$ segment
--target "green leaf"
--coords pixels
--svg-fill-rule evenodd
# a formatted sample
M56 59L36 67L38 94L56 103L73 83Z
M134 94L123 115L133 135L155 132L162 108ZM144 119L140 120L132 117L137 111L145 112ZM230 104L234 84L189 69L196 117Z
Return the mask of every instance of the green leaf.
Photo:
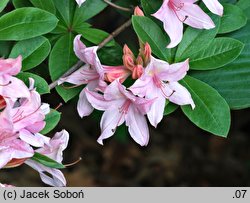
M53 30L56 26L58 21L56 17L52 14L43 10L35 8L20 8L8 13L4 15L0 18L0 40L22 40L31 38L45 34Z
M45 10L53 14L57 13L56 12L56 10L53 0L30 0L30 1L34 6L43 10Z
M115 46L109 47L104 47L98 51L98 56L102 64L114 66L118 66L122 64L123 64L122 58L123 56L123 51L120 45L116 43Z
M151 14L155 13L160 7L162 4L162 0L141 0L141 5L142 3L143 10L147 16L151 16Z
M192 76L197 78L207 83L213 87L225 98L229 105L233 109L241 109L245 108L250 107L250 64L250 20L244 28L229 35L228 36L236 39L240 41L245 44L245 46L239 57L231 63L222 68L216 70L208 71L196 71L192 72Z
M170 102L169 103L167 99L164 111L164 114L162 115L166 116L172 113L177 110L179 106L176 105Z
M245 26L247 22L247 18L243 11L237 6L230 4L224 4L224 13L221 19L221 22L219 32L220 34L227 33L237 30Z
M107 4L102 0L87 0L81 7L77 6L75 10L73 21L73 26L72 24L73 30L78 29L82 22L86 21L99 13L105 8L107 7ZM60 1L62 0L58 0Z
M52 81L56 80L60 77L66 72L77 62L77 58L74 53L73 48L73 43L74 35L70 34L66 34L68 35L63 36L57 41L52 50L49 59L49 68L50 74ZM81 88L82 87L69 89L64 88L61 86L58 87L56 87L56 89L59 94L64 100L66 102L73 98L74 97L80 92Z
M18 74L17 77L18 78L21 80L28 86L30 85L29 82L29 78L33 78L35 81L35 86L38 93L42 95L42 94L46 94L51 92L50 91L48 83L41 77L35 74L26 72L22 72Z
M213 29L208 30L202 29L197 29L190 27L187 28L183 36L183 38L181 42L178 47L175 58L175 61L178 62L185 60L191 56L192 55L206 48L212 41L215 37L218 31L220 23L220 18L216 16L214 16L213 20L216 25L217 26Z
M81 34L83 38L84 38L90 42L96 45L98 45L100 43L110 35L106 32L98 29L90 28L85 28L81 30L75 30L80 34ZM115 45L115 41L113 40L111 41L104 46L108 47L113 46Z
M39 37L34 38L21 41L17 42L15 46L13 48L11 52L9 57L11 58L15 58L19 56L20 55L22 55L23 59L22 64L22 70L24 71L29 70L37 66L43 62L46 59L50 52L51 48L51 46L48 39L44 38L46 37L39 36Z
M144 43L148 42L150 45L154 54L159 58L163 60L171 61L171 54L170 50L166 48L166 47L169 42L168 38L163 32L159 26L150 19L146 17L140 16L133 16L132 18L132 22L134 29L138 36Z
M209 46L205 49L191 56L190 57L190 69L197 70L205 70L216 69L228 64L236 59L240 54L244 47L244 44L237 40L231 38L227 38L223 37L224 38L217 38L213 40Z
M1 0L0 3L0 12L2 12L7 5L9 1L10 0Z
M236 5L243 10L243 11L247 17L249 20L250 18L250 11L249 13L250 5L250 0L239 0Z
M229 107L227 103L221 95L214 89L208 85L198 80L188 76L186 76L181 82L188 90L191 94L193 99L196 106L193 111L189 105L181 107L186 116L196 125L200 128L213 134L223 137L227 137L229 131L230 125L230 111Z
M50 168L60 169L64 169L66 167L63 164L59 163L52 159L46 156L39 153L35 152L34 156L30 159L41 164Z
M30 7L32 7L32 3L31 5L30 1L26 0L12 0L12 2L15 8Z
M0 58L3 57L3 58L7 58L9 55L13 45L13 42L9 41L0 41Z
M75 9L76 5L74 0L54 0L54 2L55 6L58 11L58 13L59 19L63 20L63 21L68 28L72 26L72 22Z
M43 134L46 134L53 130L57 125L59 122L61 118L61 113L53 109L51 109L50 113L46 115L45 119L46 125L44 129L39 133Z

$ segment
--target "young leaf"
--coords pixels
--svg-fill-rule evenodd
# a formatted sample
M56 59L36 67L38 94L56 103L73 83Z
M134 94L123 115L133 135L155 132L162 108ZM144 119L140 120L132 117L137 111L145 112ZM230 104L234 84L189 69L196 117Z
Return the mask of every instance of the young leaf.
M236 59L240 54L244 47L244 44L237 40L231 38L227 38L223 37L224 38L215 38L207 48L195 54L190 56L190 69L197 70L205 70L216 69L228 64Z
M188 89L191 94L193 99L196 106L193 111L190 106L181 106L182 110L189 119L196 125L200 128L204 130L219 136L223 137L227 137L229 131L230 125L230 111L229 107L227 103L221 95L214 89L208 85L198 80L188 76L186 76L181 83Z
M26 72L22 72L17 75L17 78L21 79L28 87L29 85L29 78L33 78L35 81L35 86L38 93L42 95L43 94L51 93L50 92L50 90L47 82L41 77L35 74Z
M41 164L50 168L60 169L64 169L66 167L63 164L59 163L52 159L46 156L39 153L35 152L34 156L30 159Z
M48 39L44 38L46 37L39 36L39 37L34 38L21 41L17 42L15 46L13 48L11 52L9 57L11 58L15 58L20 55L22 55L23 59L22 64L22 70L24 71L29 70L37 66L45 60L49 54L51 49L51 46Z
M44 129L39 133L43 134L46 134L53 130L57 125L59 122L61 118L61 113L53 109L51 109L50 113L46 115L45 119L46 125Z
M52 81L54 81L64 74L67 71L76 63L78 59L77 58L74 53L73 48L73 43L74 35L70 34L66 34L68 35L63 36L57 41L52 50L49 59L49 68L50 74ZM60 86L59 85L56 89L58 93L64 100L66 102L73 98L74 97L80 92L81 88L69 88L67 89Z
M1 0L0 3L0 12L2 12L7 5L9 1L10 0Z
M144 43L148 42L150 45L154 54L158 57L163 60L171 61L171 54L170 50L166 48L167 44L169 43L169 39L168 38L163 32L159 26L150 19L146 17L140 16L134 16L133 15L132 20L133 27L138 36Z
M56 17L52 14L50 13L37 8L20 8L6 14L1 17L0 18L0 40L21 40L28 39L42 35L47 33L53 30L56 26L58 21Z
M245 44L245 46L239 57L231 63L222 68L216 70L208 71L196 71L192 72L192 76L197 78L207 83L216 89L226 100L232 109L242 109L250 107L250 64L250 20L244 28L233 33L228 36L236 39L240 41Z
M56 12L56 10L53 0L30 0L30 1L34 6L43 10L45 10L53 14L57 13Z
M245 26L247 22L247 18L243 11L237 6L230 4L224 4L224 13L221 19L221 21L220 28L218 33L222 34L231 32L239 29Z
M183 38L181 42L178 47L175 58L175 61L178 62L185 60L191 56L192 55L206 48L212 41L215 37L218 31L220 23L220 18L216 16L214 16L213 20L216 25L217 26L213 29L208 30L202 29L197 29L190 27L187 28L183 36Z

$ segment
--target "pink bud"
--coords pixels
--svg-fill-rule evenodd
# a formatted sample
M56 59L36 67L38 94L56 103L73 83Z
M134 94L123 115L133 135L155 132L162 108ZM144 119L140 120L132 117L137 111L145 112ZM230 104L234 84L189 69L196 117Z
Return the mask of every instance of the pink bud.
M123 50L123 54L126 55L130 55L134 57L134 54L133 53L127 45L125 43Z
M138 5L137 7L135 7L134 11L134 15L139 16L144 16L144 13L143 12L139 7Z
M136 60L136 64L138 65L142 65L143 67L143 60L141 56L138 56Z
M150 61L151 56L152 52L152 51L150 46L147 42L144 47L144 49L143 53L145 65L147 65Z
M123 63L126 68L130 70L133 70L134 66L135 66L134 61L134 59L129 55L124 55L123 58Z
M136 65L133 70L132 74L132 78L136 80L136 79L140 78L144 71L144 69L142 65Z
M106 81L111 83L115 80L119 78L119 80L122 84L130 74L130 71L129 70L124 68L125 69L119 69L111 71L105 74L105 79Z

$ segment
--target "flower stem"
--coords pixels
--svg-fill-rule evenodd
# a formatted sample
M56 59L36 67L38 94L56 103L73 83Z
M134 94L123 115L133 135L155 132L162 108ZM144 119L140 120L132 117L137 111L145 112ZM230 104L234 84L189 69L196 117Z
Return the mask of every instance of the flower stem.
M128 12L131 12L131 9L130 8L126 8L115 4L111 2L108 0L103 0L103 1L112 7L113 7L120 10Z

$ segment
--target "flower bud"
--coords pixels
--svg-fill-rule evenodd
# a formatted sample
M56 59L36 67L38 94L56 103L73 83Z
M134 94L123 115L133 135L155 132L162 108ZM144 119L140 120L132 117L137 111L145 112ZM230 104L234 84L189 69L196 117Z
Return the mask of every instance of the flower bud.
M119 69L111 71L105 74L105 79L106 81L111 83L115 80L119 78L119 80L122 84L130 74L130 71L129 70L124 68L125 69Z
M143 55L144 59L145 66L146 65L150 62L151 55L152 53L152 51L150 46L147 42L144 47Z
M134 15L139 16L144 16L144 13L143 12L139 7L138 5L137 7L135 7L134 11Z
M131 55L124 55L123 58L123 63L126 68L130 70L134 70L133 69L135 65L134 62L134 58L131 57Z
M123 48L123 54L126 55L130 55L134 57L134 54L133 53L127 45L125 44Z
M132 78L135 79L136 79L140 78L144 71L144 69L142 65L136 65L133 70L132 74Z

